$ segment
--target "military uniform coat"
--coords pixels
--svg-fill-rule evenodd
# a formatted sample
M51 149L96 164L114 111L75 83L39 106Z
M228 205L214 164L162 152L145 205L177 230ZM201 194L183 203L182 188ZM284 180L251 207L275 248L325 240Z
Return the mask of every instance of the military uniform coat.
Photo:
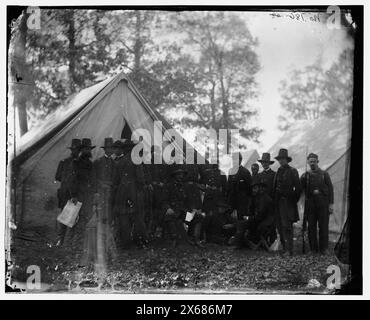
M72 197L71 193L72 187L72 183L74 183L74 176L75 172L74 171L75 167L74 162L77 160L71 157L69 157L60 161L58 165L55 177L55 180L61 182L60 187L57 192L58 204L59 209L63 209L67 202Z
M99 193L100 201L102 208L103 219L110 223L112 221L113 189L113 180L115 169L115 164L114 160L110 157L104 155L98 159L93 162L93 170L94 188L95 193Z
M73 172L74 172L71 184L70 192L72 198L77 198L78 201L82 203L78 220L74 227L68 230L66 237L66 242L68 246L72 246L77 251L83 250L83 243L87 225L93 214L93 210L92 206L94 189L93 185L92 162L87 158L82 158L80 157L73 162Z
M200 183L205 186L205 191L203 201L203 209L205 213L209 213L211 211L215 211L216 207L216 203L223 197L222 190L222 182L221 173L216 164L206 164L200 167Z
M187 164L183 166L187 173L185 177L185 180L188 187L189 205L192 209L200 209L202 208L202 204L201 195L199 187L199 166L196 164Z
M267 187L266 186L266 191L268 195L272 198L273 198L273 184L276 172L270 168L266 170L264 170L258 174L259 182L265 183Z
M251 175L248 169L240 165L236 174L230 175L228 177L226 191L226 198L228 203L233 209L237 210L238 215L238 219L242 219L242 216L246 216L249 215L249 209L251 194Z
M274 197L276 202L281 204L276 208L280 208L277 212L284 225L298 221L299 219L297 203L300 197L301 191L301 186L298 171L294 168L288 165L283 167L279 167L275 176L273 184L273 191Z

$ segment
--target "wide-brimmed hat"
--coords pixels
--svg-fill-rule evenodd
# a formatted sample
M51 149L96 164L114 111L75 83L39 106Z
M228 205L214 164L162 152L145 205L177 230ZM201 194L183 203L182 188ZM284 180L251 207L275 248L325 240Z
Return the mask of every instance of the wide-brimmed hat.
M92 149L96 148L94 147L96 146L92 146L92 143L90 138L83 138L81 144L80 149L84 148L85 147Z
M318 159L318 155L313 153L311 153L307 156L307 160L311 158L313 158Z
M274 158L277 160L284 158L286 158L289 163L290 161L291 163L292 159L288 154L288 150L286 149L280 149L278 155Z
M81 145L81 139L72 139L71 144L72 145L69 147L67 148L72 149L79 149Z
M104 146L101 146L101 148L106 149L104 148L109 148L113 147L114 142L113 139L114 138L109 137L107 138L105 138L104 141Z
M271 160L271 156L270 153L263 153L261 158L262 159L256 160L261 163L266 162L270 162L268 163L272 164L276 161Z

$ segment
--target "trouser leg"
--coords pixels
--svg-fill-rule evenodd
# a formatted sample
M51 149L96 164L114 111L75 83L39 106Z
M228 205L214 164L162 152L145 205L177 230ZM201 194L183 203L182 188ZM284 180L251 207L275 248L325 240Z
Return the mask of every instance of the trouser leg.
M135 241L139 244L142 244L146 242L147 240L146 225L145 227L144 217L137 213L135 213L134 220L134 227L133 232Z
M287 225L283 227L283 231L284 235L286 249L291 255L293 252L293 224L291 223L287 223Z
M324 204L319 206L318 211L318 215L319 235L319 246L320 252L324 252L328 249L329 235L329 218L328 205L324 203Z
M58 241L61 246L64 243L65 237L67 230L67 226L59 222L57 222L57 227Z
M143 192L138 192L137 197L137 208L134 213L133 211L133 220L134 228L133 233L135 241L140 245L146 243L147 241L147 231L145 221L144 196Z
M95 263L97 259L97 228L95 227L88 227L86 229L83 247L83 250L80 262L81 265L85 266L89 264L91 261L91 263Z
M276 219L276 226L280 237L280 241L282 245L284 252L286 249L286 238L284 233L283 230L282 222L281 217L279 214L277 214Z
M244 238L245 233L247 230L248 225L247 221L241 220L243 221L238 221L236 225L235 242L236 246L241 247L245 244L245 236Z
M202 223L201 221L200 221L195 224L193 232L194 232L194 238L196 242L199 242L201 239Z
M132 223L131 219L129 214L121 214L119 218L120 233L120 237L121 245L123 246L127 246L129 243L131 239Z
M318 220L316 206L315 208L314 203L310 203L309 208L308 217L307 215L308 229L308 233L309 243L311 251L316 252L318 251L317 230L317 226Z
M278 215L278 219L280 226L280 230L279 232L282 239L281 240L283 247L284 251L287 250L291 255L293 252L293 224L291 220L292 211L291 213L292 208L289 204L287 200L288 199L283 198L279 200Z
M170 217L166 219L164 223L165 223L166 229L167 229L171 240L177 240L180 238L179 231L178 223L177 219L173 217Z

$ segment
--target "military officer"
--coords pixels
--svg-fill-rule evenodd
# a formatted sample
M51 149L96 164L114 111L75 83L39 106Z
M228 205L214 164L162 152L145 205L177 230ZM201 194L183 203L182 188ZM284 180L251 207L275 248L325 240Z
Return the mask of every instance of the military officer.
M332 183L329 174L320 168L318 164L319 163L318 154L310 153L307 158L307 161L310 167L310 170L301 176L301 184L304 191L306 199L305 204L305 216L307 217L309 242L311 251L316 252L320 251L323 254L327 254L328 248L329 220L329 216L333 211L334 196ZM319 229L319 242L317 239L317 224Z
M204 191L203 202L203 211L207 214L216 209L216 205L219 200L222 200L223 196L222 189L222 180L221 173L219 169L217 164L211 164L209 161L209 155L210 154L206 153L206 159L208 162L200 167L199 171L200 175L200 183L201 187Z
M146 247L147 243L147 237L144 218L144 191L145 180L143 166L134 164L131 158L131 151L135 144L133 142L126 140L123 142L118 140L114 143L116 158L116 162L115 171L113 179L114 197L113 211L120 227L121 246L125 247L129 244L132 237L138 246L142 247Z
M259 173L259 181L265 184L266 184L266 190L268 195L273 199L273 195L272 191L273 187L273 183L276 172L271 169L270 166L275 162L270 159L270 153L263 153L261 159L258 160L261 164L263 168L263 171Z
M258 175L258 179L261 183L265 184L265 190L268 196L272 199L274 199L273 192L273 183L275 176L276 172L271 169L270 167L274 162L271 158L271 157L270 153L263 153L261 159L257 160L261 163L263 169ZM276 223L274 220L275 227L271 227L270 230L270 234L265 238L268 238L270 242L272 242L276 239L277 235L276 230ZM274 205L274 201L272 205L275 209Z
M92 207L93 197L94 193L92 164L91 159L92 155L91 151L96 147L92 145L91 139L87 138L82 138L79 157L74 162L74 170L73 181L71 191L71 200L74 204L81 201L82 205L79 211L79 217L75 225L69 231L69 235L67 235L68 242L73 249L77 252L81 250L81 249L86 250L86 246L84 246L84 240L86 232L86 227L88 222L92 216L93 212Z
M102 208L103 215L102 219L106 222L110 224L112 223L112 202L113 204L112 195L113 179L115 163L112 157L114 152L113 143L113 138L105 138L103 147L100 147L104 149L104 155L93 162L93 173L94 181L95 193L99 193L100 200L103 205L103 210Z
M244 216L249 216L249 208L251 197L251 175L248 169L242 166L242 155L239 153L233 153L233 162L238 164L229 170L228 178L226 188L226 196L227 202L231 207L232 209L236 211L238 220L242 220Z
M150 165L151 183L153 187L152 208L153 212L151 228L149 231L153 233L161 228L163 221L163 211L162 207L164 196L165 188L168 183L170 179L169 166L163 160L161 164L154 163L156 158L160 157L161 151L159 146L154 145L151 150L152 152L151 164Z
M152 163L146 163L148 160L151 161L151 152L147 152L145 156L145 161L142 165L144 174L144 181L145 181L143 193L144 193L144 218L146 229L149 237L150 236L152 235L153 213L153 197L152 172Z
M293 160L288 154L288 149L280 149L278 155L274 158L279 161L280 166L275 176L273 184L273 190L276 214L276 221L278 230L283 247L284 255L293 255L293 223L298 221L299 219L297 203L300 197L301 191L301 186L298 171L288 164Z
M96 215L97 213L96 222L96 245L98 260L97 262L104 265L108 258L114 258L116 253L115 248L115 233L112 226L113 222L113 210L112 206L113 202L113 178L115 167L115 163L112 157L114 152L113 143L113 138L108 137L104 139L104 145L100 147L104 150L104 155L97 159L93 163L93 170L94 190L96 198L95 199L100 203L96 203Z
M67 148L69 148L71 152L69 157L59 162L56 173L55 178L56 181L60 182L60 187L57 192L58 206L62 211L68 200L72 198L71 190L74 172L74 166L73 164L77 159L80 151L81 141L80 139L72 139L71 146ZM67 230L67 226L58 222L57 223L57 227L58 237L57 246L62 245L64 241L65 235Z
M223 199L218 199L218 201L216 202L214 210L209 211L205 218L203 222L203 226L207 243L214 243L222 245L227 244L229 239L232 237L235 232L235 220L231 217L231 213L232 209Z
M272 233L271 230L275 229L273 200L271 198L266 192L266 184L260 181L256 180L252 183L253 203L251 207L251 214L245 221L239 222L237 233L242 239L238 240L238 236L236 236L236 243L240 245L240 240L244 240L246 242L247 246L255 250L262 245L267 251L270 245L275 241L275 238L271 238Z
M200 166L196 162L196 155L193 148L187 146L187 153L194 154L193 161L190 161L185 164L184 167L186 171L185 180L186 184L186 188L189 198L189 210L196 212L192 221L188 223L189 227L188 232L192 240L195 245L202 246L200 242L201 238L202 222L204 217L202 213L203 209L202 196L202 190L200 184Z

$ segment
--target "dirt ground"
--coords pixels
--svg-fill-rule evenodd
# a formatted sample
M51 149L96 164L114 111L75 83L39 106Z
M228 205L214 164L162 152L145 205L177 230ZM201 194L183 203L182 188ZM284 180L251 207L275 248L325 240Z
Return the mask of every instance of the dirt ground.
M326 272L329 266L338 264L333 254L324 256L311 254L302 255L301 250L301 238L297 235L294 242L296 254L292 257L283 257L278 253L273 253L264 251L236 250L231 247L212 244L206 244L205 249L191 246L181 246L174 249L163 243L153 243L149 249L141 249L133 248L120 252L114 262L110 263L105 273L98 277L91 269L81 269L73 255L65 249L53 246L49 240L40 238L36 241L14 238L12 246L12 261L10 266L12 285L22 287L29 276L26 268L31 265L40 266L42 287L38 292L87 293L244 293L307 293L330 294L334 292L326 287L327 280L330 275Z

